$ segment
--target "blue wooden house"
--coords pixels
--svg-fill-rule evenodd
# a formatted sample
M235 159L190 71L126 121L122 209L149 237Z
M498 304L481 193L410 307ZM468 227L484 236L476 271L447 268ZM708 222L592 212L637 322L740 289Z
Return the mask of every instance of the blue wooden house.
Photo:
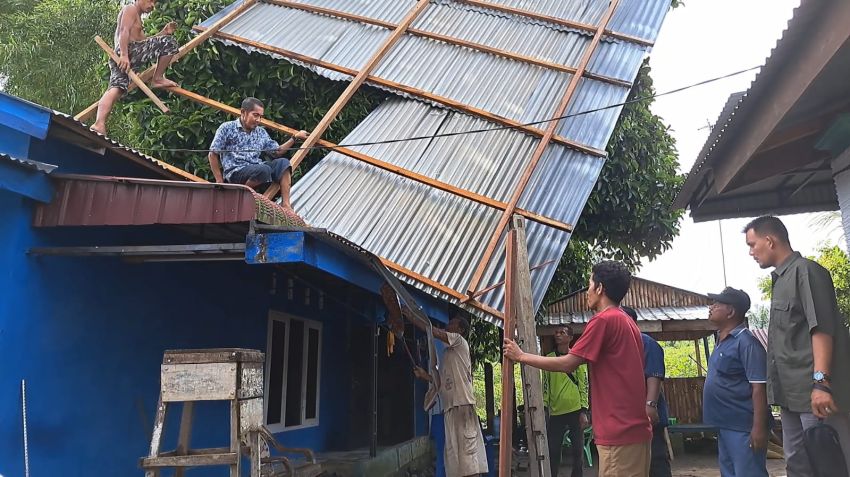
M386 315L377 292L387 278L376 272L369 254L320 229L282 229L273 205L246 187L199 182L191 175L111 141L62 114L0 92L0 348L4 353L0 383L0 476L23 475L26 459L32 475L140 475L139 458L147 454L159 386L159 367L165 349L235 347L259 349L266 353L265 422L283 445L311 448L320 453L374 448L391 449L377 457L396 469L426 450L427 417L422 410L423 389L414 382L408 357L402 352L387 356L381 323ZM196 409L193 447L227 446L227 408L207 402ZM413 290L416 302L434 319L445 321L450 304ZM164 448L174 448L177 420L167 424ZM204 475L227 475L225 468L209 468ZM423 339L411 330L406 337L412 343Z

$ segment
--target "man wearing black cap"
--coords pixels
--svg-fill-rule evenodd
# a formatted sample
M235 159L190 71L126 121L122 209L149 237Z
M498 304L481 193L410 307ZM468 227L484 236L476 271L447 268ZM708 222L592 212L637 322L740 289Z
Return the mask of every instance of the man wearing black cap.
M767 370L765 349L748 330L745 315L750 306L750 297L741 290L727 287L719 294L707 294L714 302L709 309L709 319L718 329L717 343L709 360L708 373L704 384L703 413L704 423L718 427L718 458L721 477L768 477L766 466L766 453L769 431L768 427L769 415L766 393Z

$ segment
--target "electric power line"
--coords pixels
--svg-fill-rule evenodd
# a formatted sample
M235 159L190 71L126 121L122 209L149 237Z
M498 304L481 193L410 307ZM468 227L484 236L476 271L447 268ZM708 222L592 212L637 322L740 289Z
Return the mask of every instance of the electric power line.
M335 146L315 145L308 148L300 147L291 147L283 150L277 149L260 150L252 149L219 151L208 149L167 148L135 148L136 150L146 152L197 153L220 152L257 152L288 151L348 148L423 140L500 131L505 130L518 129L522 127L533 126L594 113L670 95L742 74L761 68L761 66L756 66L704 80L664 92L636 98L619 103L546 119L524 123L514 126L501 126L443 133L436 133L431 135L417 136L347 144L340 144Z

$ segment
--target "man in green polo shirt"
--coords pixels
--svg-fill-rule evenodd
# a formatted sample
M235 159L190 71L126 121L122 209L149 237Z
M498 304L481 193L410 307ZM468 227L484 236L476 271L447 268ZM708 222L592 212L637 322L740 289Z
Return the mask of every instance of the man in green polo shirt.
M588 424L587 412L588 408L588 386L586 365L582 364L571 373L543 371L542 376L543 398L544 404L548 411L547 436L549 445L551 477L557 477L561 458L561 447L565 433L569 428L572 458L572 477L581 477L583 473L583 430ZM555 329L554 334L556 350L546 356L561 356L569 354L573 334L571 328L565 325Z
M828 271L814 261L805 258L791 248L787 230L777 217L766 216L757 218L745 226L744 231L750 254L762 268L776 267L771 274L772 288L767 363L767 394L770 403L780 406L787 474L793 477L814 475L802 440L804 431L822 419L837 431L846 461L850 463L850 335L838 310L833 282Z

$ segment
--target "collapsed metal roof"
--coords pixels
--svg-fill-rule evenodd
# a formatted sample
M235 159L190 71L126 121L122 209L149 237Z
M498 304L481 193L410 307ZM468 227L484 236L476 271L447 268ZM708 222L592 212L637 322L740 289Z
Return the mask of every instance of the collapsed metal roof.
M345 145L493 128L509 124L516 128L412 141L349 147L357 152L451 186L505 204L521 191L517 205L528 216L527 231L530 265L549 264L532 272L534 307L538 307L603 164L606 145L642 60L657 34L670 4L669 0L623 0L616 4L599 42L593 42L596 26L604 21L611 5L609 1L433 0L367 79L367 83L400 95L377 108L341 142ZM500 245L484 264L494 235L503 245L505 233L497 227L505 208L427 185L333 151L293 187L293 206L312 225L329 229L378 255L410 284L459 305L472 290L480 306L467 308L498 324L503 302L504 252ZM417 2L413 0L374 0L364 3L339 0L269 0L256 3L226 26L213 38L252 51L264 53L306 67L332 80L350 80L392 33L392 29ZM538 164L531 170L531 159L548 124L523 125L553 117L591 45L594 49L567 107L566 118L559 123ZM202 24L209 27L242 2L237 2ZM529 179L523 188L520 177L527 172ZM479 281L474 276L477 269L485 266Z

